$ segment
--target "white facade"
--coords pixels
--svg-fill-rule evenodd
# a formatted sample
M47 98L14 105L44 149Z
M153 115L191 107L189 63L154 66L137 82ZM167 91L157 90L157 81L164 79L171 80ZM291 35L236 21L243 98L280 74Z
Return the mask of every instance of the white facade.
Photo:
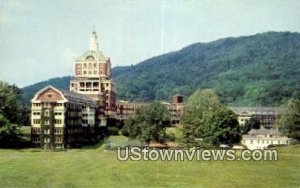
M90 125L94 126L95 124L95 120L96 112L94 108L91 108L87 106L88 107L84 107L82 111L82 120L83 122L82 126L86 127L88 126L92 126Z
M288 137L282 136L281 135L277 130L270 130L263 128L256 130L252 129L247 135L243 135L243 137L241 143L247 147L247 149L253 150L258 149L265 149L269 147L271 145L287 145L290 143L290 139Z

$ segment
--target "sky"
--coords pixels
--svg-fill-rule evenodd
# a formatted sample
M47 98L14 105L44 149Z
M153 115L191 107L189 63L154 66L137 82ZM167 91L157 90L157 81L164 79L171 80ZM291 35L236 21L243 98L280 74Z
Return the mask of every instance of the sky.
M208 42L231 36L237 37L270 31L283 31L300 32L300 0L294 0L42 0L0 0L0 80L23 87L51 78L72 75L74 74L74 59L88 50L90 37L94 27L98 35L99 48L105 56L110 57L113 67L136 64L151 57L177 50L196 42Z

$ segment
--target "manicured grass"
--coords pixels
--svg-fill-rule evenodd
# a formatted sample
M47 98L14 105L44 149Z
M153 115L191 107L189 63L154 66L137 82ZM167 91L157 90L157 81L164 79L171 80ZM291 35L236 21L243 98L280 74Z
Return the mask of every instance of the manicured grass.
M100 146L88 149L74 149L61 152L55 152L43 151L39 149L9 150L0 149L0 187L300 187L300 145L283 148L279 148L279 161L270 162L238 161L205 161L179 162L173 161L169 162L159 161L129 161L123 162L117 160L117 156L115 151L104 151L105 144ZM122 143L126 142L125 137L110 137L109 142L113 143L117 142Z

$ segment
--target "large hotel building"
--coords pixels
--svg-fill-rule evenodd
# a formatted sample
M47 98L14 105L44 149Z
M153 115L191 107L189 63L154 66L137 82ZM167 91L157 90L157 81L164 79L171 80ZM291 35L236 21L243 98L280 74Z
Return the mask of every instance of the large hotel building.
M90 41L90 49L75 60L75 75L74 79L70 81L70 91L66 91L50 86L44 88L37 92L31 101L32 103L31 112L32 142L37 145L47 148L63 148L90 141L96 139L97 133L97 127L106 126L107 122L107 118L113 117L116 111L115 86L111 78L111 64L110 59L104 56L98 48L97 36L96 32L93 32Z
M110 58L104 56L102 52L98 50L97 34L93 31L90 41L90 48L82 55L75 59L75 76L70 82L70 91L66 91L50 86L45 87L36 93L32 100L31 115L31 132L32 142L37 145L47 148L62 148L74 146L78 144L89 143L96 140L101 133L101 129L108 124L108 120L123 121L134 114L138 108L149 105L151 103L142 103L123 101L116 102L116 92L115 85L111 78L111 63ZM244 108L230 107L238 116L239 123L242 127L250 118L257 118L263 127L270 129L274 127L278 108ZM170 102L162 102L170 112L170 124L178 124L184 112L184 101L182 95L175 95Z

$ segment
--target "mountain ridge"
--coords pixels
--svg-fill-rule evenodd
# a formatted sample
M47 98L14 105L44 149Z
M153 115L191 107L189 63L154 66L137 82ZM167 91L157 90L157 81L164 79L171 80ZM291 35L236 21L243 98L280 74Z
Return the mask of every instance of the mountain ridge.
M113 68L113 78L116 83L118 98L127 100L138 101L169 100L173 94L181 93L187 97L195 90L199 88L211 88L217 92L220 96L222 101L228 105L241 106L275 106L279 105L300 89L300 68L300 34L288 32L267 32L249 36L223 38L218 40L206 43L195 43L187 46L179 50L150 58L132 66L118 66ZM29 86L23 88L24 93L24 97L27 101L38 88L46 84L50 84L57 87L68 88L70 76L59 78Z

